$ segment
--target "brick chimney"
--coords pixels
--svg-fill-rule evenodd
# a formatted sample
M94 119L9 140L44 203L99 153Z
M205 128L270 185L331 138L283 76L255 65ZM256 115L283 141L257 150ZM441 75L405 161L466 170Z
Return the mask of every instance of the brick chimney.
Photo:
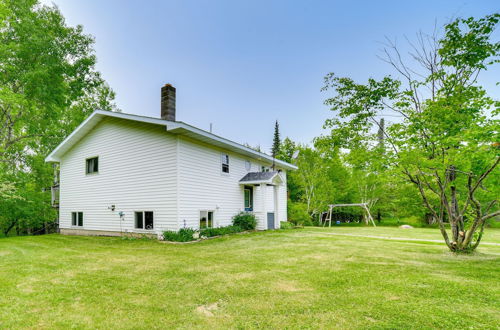
M172 121L176 121L176 89L170 84L165 84L161 89L161 119Z

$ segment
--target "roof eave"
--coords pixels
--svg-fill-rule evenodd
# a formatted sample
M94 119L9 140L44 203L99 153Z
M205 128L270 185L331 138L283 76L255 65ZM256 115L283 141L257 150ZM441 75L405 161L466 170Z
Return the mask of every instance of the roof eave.
M239 184L242 185L250 185L267 184L272 184L272 180L258 180L254 181L240 181Z
M273 162L277 165L287 170L296 170L299 168L294 165L277 159L273 159L273 157L268 155L261 152L256 151L248 147L205 131L182 122L177 122L167 125L167 130L173 133L177 130L185 130L205 137L211 140L216 141L234 149L250 154L257 158L266 160L270 162Z
M218 143L226 148L235 150L238 152L243 153L258 159L263 159L280 167L287 170L297 170L298 166L276 159L266 154L254 150L240 144L205 131L182 122L176 122L160 119L109 111L100 110L96 110L86 119L67 137L45 158L45 162L60 162L62 155L72 147L71 141L76 138L75 143L78 139L80 132L85 129L88 124L93 124L88 130L90 131L105 116L131 120L165 126L167 131L174 133L178 130L185 130L197 135L205 137L207 139ZM63 148L69 144L70 143L69 147Z

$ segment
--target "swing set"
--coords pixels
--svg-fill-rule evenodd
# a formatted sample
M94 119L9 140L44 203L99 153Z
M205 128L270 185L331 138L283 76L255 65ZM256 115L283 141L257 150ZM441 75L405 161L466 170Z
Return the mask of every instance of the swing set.
M331 227L333 209L337 207L361 207L364 211L364 219L366 224L369 224L370 220L374 227L376 227L376 225L372 216L366 203L359 203L355 204L333 204L329 205L329 209L327 213L326 219L323 221L322 217L320 217L320 225L325 226L328 221L329 227Z

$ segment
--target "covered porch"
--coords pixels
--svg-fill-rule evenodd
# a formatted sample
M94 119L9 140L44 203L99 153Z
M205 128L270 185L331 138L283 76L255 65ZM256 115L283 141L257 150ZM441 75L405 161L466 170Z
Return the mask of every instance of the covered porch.
M279 206L280 200L279 191L279 187L285 183L279 171L271 171L269 172L248 172L238 183L243 187L244 205L245 211L252 212L254 213L257 219L257 229L262 230L273 229L277 229L280 227L279 218Z

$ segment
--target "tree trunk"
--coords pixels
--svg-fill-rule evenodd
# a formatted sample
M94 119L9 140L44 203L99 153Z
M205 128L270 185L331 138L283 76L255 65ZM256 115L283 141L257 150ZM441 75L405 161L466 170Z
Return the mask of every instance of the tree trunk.
M18 220L16 219L12 221L9 226L5 229L4 230L4 235L7 236L10 231L13 227L17 225Z

